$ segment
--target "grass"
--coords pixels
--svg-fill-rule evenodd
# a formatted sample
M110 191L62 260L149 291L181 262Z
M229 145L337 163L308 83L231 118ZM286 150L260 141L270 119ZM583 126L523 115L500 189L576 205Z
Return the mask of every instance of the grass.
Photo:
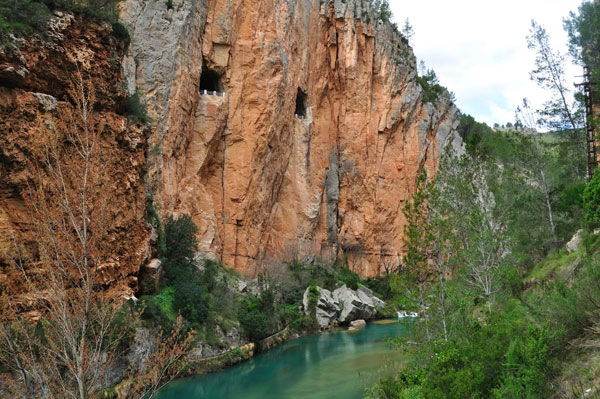
M553 384L560 387L569 397L574 398L584 397L589 398L596 398L600 397L600 353L587 351L575 350L561 365L561 372ZM585 393L588 389L592 390L586 395ZM553 397L565 397L557 395Z
M175 289L171 286L167 286L158 294L150 298L149 301L153 302L160 307L164 314L168 316L172 320L176 320L177 314L174 309L174 299Z
M560 251L550 255L545 259L537 264L527 275L524 280L525 284L533 284L548 281L556 277L567 278L574 267L579 263L581 256L580 252L576 251L572 253L568 253L565 248Z

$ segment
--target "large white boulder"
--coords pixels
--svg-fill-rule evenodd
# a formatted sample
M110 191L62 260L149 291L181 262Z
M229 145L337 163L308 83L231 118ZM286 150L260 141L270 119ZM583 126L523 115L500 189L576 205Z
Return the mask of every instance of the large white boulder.
M316 321L321 329L327 329L335 323L340 312L340 308L338 302L334 300L330 291L323 288L317 287L320 293L320 295L316 305L315 312ZM309 306L309 293L310 287L305 290L303 298L304 313L308 315L311 310Z
M571 239L566 245L567 251L570 253L577 251L583 241L583 232L585 232L581 229L575 233Z
M360 319L367 320L372 318L376 315L377 308L385 306L385 302L373 295L372 291L366 287L361 286L355 291L345 285L332 292L326 289L318 287L320 295L315 308L315 316L318 324L321 329L326 329L338 322L344 324ZM308 315L311 311L309 304L309 287L304 293L303 300L304 312Z

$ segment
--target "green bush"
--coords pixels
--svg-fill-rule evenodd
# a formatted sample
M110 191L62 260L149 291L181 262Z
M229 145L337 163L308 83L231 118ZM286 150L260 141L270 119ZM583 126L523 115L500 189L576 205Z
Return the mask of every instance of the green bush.
M141 297L141 303L144 308L142 315L143 319L159 326L165 331L169 331L176 315L173 304L174 300L174 287L168 286L163 289L158 295Z
M380 4L379 11L379 19L380 19L386 22L390 22L392 15L391 9L388 0L382 0Z
M274 293L272 289L265 289L258 297L248 298L243 301L238 311L238 319L243 330L246 335L251 341L255 342L265 338L274 333L277 326L277 316L274 305Z
M338 280L345 284L350 288L354 290L358 289L360 281L360 277L355 273L346 267L340 267L338 274Z
M111 32L114 37L119 40L124 44L125 49L127 49L128 48L131 41L131 38L129 33L126 27L121 23L117 21L113 23L112 24L112 30ZM147 114L146 117L147 119Z
M238 319L244 332L249 339L254 342L258 341L270 335L272 331L272 327L269 316L262 310L260 300L256 299L248 299L242 302L241 306L238 311Z
M423 95L423 103L431 103L435 102L442 93L446 91L444 87L440 85L437 76L433 70L428 70L426 74L422 76L417 76L417 82L422 88L424 92Z
M299 309L299 304L294 304L292 305L281 305L277 308L281 319L287 327L291 330L295 332L301 333L307 331L313 331L318 329L318 325L316 323L316 318L304 315Z
M212 292L215 288L217 284L216 279L217 274L218 270L217 263L211 260L206 261L203 273L202 272L201 282L208 292Z
M192 260L197 250L196 234L198 230L189 215L182 215L175 219L173 216L169 216L164 224L165 232L165 249L161 256L175 262L183 260Z
M3 36L10 33L20 36L28 35L34 32L41 32L45 31L47 22L50 17L50 12L47 6L43 3L39 1L29 0L0 0L0 32Z
M37 32L45 32L47 28L47 22L51 15L51 10L62 10L69 11L87 18L113 23L113 34L127 45L129 40L129 35L126 29L122 25L117 22L117 9L116 5L119 0L0 0L0 33L4 35L11 33L17 36L25 36Z
M585 222L592 228L598 227L600 224L600 169L597 169L593 177L586 186L583 192L582 200L585 213Z
M506 360L502 377L502 382L499 388L494 389L494 397L499 399L502 398L531 398L548 397L549 392L547 390L546 385L549 375L550 362L549 351L547 340L547 334L545 330L536 328L530 326L526 331L525 336L517 336L510 344L506 354Z
M173 304L175 309L188 321L195 324L201 324L207 319L209 308L208 294L205 287L202 286L199 279L195 278L180 278L175 281L175 287L174 300Z
M151 122L151 119L148 114L146 106L141 100L140 96L138 92L129 95L127 101L125 111L126 115L132 120L143 123Z

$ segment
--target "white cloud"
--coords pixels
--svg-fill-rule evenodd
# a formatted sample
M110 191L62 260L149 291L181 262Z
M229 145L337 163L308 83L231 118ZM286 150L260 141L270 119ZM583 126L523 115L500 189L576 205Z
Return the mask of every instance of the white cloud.
M422 1L408 0L389 0L395 19L400 27L407 17L416 32L411 42L417 58L436 71L441 83L456 94L457 104L463 112L473 115L476 119L491 124L497 122L501 124L514 120L514 111L524 97L529 98L534 106L540 106L548 97L548 93L537 87L529 78L529 72L534 68L534 53L527 48L526 40L532 19L545 26L550 36L553 46L566 53L567 36L562 27L562 20L571 11L576 11L582 0L506 0L502 1L462 0L449 1L445 0ZM568 85L577 80L576 75L581 75L580 68L570 65L567 70Z

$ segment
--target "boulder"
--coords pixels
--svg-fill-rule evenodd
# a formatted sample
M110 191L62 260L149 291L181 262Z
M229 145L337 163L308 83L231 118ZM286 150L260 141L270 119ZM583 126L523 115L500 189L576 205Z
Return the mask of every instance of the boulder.
M362 319L368 320L375 316L377 308L385 306L385 302L373 295L372 291L366 287L361 286L355 291L344 285L333 292L333 296L339 303L342 310L338 319L342 323L348 323L353 320Z
M321 329L329 328L337 323L347 324L356 320L367 320L372 318L376 315L377 308L385 306L385 302L374 296L371 290L361 285L356 292L345 285L332 292L326 289L318 287L320 295L316 305L315 314L317 322ZM309 303L308 299L309 287L304 291L303 303L305 314L309 315Z
M375 308L383 307L385 306L385 302L378 298L379 297L374 296L372 290L362 285L358 288L357 292L362 292L367 295L368 295Z
M376 307L385 306L384 302L372 295L372 291L367 288L362 286L356 291L352 290L345 285L333 291L333 298L338 301L342 310L338 319L342 323L348 323L351 321L359 319L370 319L374 317L376 313Z
M333 297L330 291L323 288L317 287L320 293L320 295L316 305L315 312L316 321L321 329L325 329L335 324L336 321L340 312L340 307L338 302ZM303 298L304 313L308 315L310 311L308 295L310 287L305 290Z
M55 111L57 108L57 99L54 97L50 95L42 93L34 93L34 95L37 99L39 103L40 108L44 111L51 112L51 111Z
M248 286L248 283L245 281L240 279L237 283L237 288L240 293L245 293Z
M367 326L366 325L366 321L362 319L357 319L359 320L355 320L351 322L350 323L350 327L356 328L361 327Z
M578 250L583 240L583 230L579 229L573 236L570 241L566 244L566 248L569 253L570 253L574 252Z

